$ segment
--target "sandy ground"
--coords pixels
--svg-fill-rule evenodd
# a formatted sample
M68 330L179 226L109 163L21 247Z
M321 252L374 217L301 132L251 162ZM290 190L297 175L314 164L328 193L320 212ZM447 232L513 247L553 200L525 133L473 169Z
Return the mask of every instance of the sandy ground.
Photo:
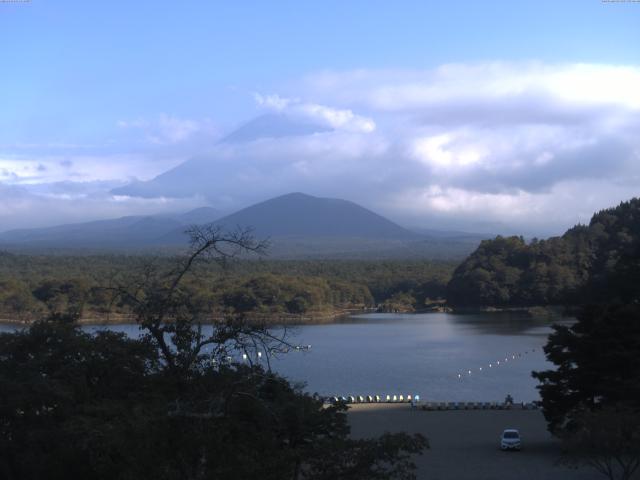
M423 433L429 440L431 448L416 459L418 479L441 480L499 480L517 479L564 480L582 479L587 480L605 478L590 468L572 469L558 464L559 446L546 430L546 424L541 412L534 410L490 410L432 411L412 410L408 404L363 404L351 406L348 415L354 437L374 436L387 432ZM499 449L499 438L504 428L516 428L521 431L523 449L519 452L504 452Z

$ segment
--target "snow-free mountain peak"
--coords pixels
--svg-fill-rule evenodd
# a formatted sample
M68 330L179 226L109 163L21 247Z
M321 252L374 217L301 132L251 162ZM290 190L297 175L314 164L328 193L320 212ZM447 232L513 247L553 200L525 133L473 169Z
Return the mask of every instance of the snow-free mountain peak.
M258 235L277 236L310 236L333 237L353 237L387 239L394 238L398 239L417 238L416 234L369 210L353 202L341 199L316 197L301 193L295 192L270 199L256 204L220 219L216 223L226 227L243 226L251 226Z

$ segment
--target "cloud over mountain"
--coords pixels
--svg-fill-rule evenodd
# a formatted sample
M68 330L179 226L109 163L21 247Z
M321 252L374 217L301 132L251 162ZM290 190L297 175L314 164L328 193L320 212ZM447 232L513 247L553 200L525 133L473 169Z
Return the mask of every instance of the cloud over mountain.
M167 116L154 122L122 125L129 135L138 130L150 146L135 145L136 158L148 156L148 166L170 154L173 159L166 171L151 179L143 164L128 171L128 175L146 179L115 191L126 198L204 199L217 208L230 210L292 190L351 199L403 222L417 225L436 222L442 228L487 225L503 222L515 229L559 231L589 216L591 212L636 194L640 179L640 67L632 65L516 63L490 62L446 65L426 70L365 70L315 73L289 84L276 93L255 95L260 116L231 141L218 142L220 132L205 122ZM64 171L61 161L71 161L74 169L82 168L82 156L70 154L48 163L37 155L31 159L32 175L39 178ZM12 183L11 172L17 174L13 163L1 181Z
M278 112L323 124L333 129L346 131L366 133L373 132L376 127L375 122L370 118L355 114L351 109L342 109L334 108L316 103L304 102L298 99L280 97L278 94L268 95L255 94L254 96L259 106Z

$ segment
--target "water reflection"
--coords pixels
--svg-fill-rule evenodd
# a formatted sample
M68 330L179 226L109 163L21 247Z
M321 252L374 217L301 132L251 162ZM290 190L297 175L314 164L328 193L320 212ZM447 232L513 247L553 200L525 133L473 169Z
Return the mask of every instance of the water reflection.
M471 329L477 334L498 335L517 335L530 334L532 331L541 329L545 331L556 321L560 319L556 317L544 316L535 316L522 312L491 312L493 313L467 314L452 315L450 320L461 326Z
M492 312L456 314L446 313L408 314L372 313L355 315L342 319L337 323L346 324L395 324L416 325L427 324L439 329L451 326L455 328L472 330L475 334L499 335L548 334L549 327L555 323L572 323L571 319L561 317L557 315L533 315L520 311L511 312Z

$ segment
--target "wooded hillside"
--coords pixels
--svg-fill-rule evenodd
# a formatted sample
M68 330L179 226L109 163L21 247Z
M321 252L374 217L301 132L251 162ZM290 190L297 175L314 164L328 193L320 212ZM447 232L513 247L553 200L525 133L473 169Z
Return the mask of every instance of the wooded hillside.
M521 237L500 237L482 242L476 251L467 258L455 271L447 289L447 303L458 306L519 306L561 304L573 305L597 301L629 301L637 298L640 291L640 199L635 198L616 207L595 213L588 226L578 225L570 229L562 236L539 241L535 239L528 243Z

